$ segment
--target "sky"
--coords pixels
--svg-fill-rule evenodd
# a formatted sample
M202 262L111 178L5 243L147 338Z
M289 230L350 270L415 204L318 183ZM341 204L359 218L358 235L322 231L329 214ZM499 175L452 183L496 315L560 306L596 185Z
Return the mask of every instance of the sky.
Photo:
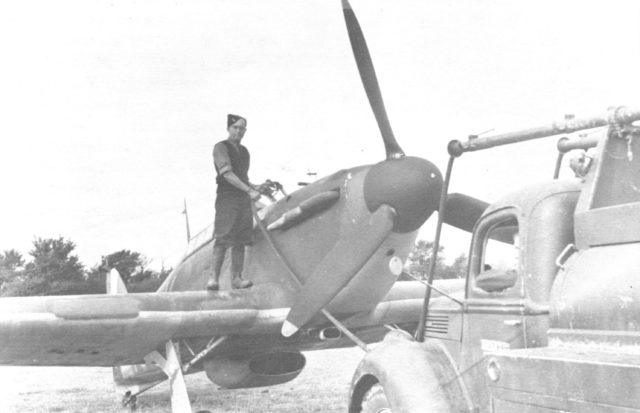
M192 234L212 222L215 186L211 154L213 143L226 138L226 113L237 113L249 119L244 142L252 153L251 180L258 183L268 178L282 182L289 193L313 171L319 178L342 168L378 162L385 156L381 138L359 79L338 0L278 1L28 1L0 3L0 173L3 181L0 205L0 250L14 248L27 255L35 237L64 237L73 241L82 263L93 267L102 256L124 248L142 252L155 267L176 265L187 245L182 201L187 201ZM446 142L493 129L495 133L551 123L569 112L583 117L604 112L609 105L636 105L640 96L640 27L640 1L499 1L495 0L351 1L367 40L393 130L405 153L429 159L444 170L447 162ZM451 189L489 201L526 183L548 179L553 173L555 138L462 156L455 168ZM452 256L467 249L468 237L447 229L443 243ZM426 224L419 238L433 239L432 224Z

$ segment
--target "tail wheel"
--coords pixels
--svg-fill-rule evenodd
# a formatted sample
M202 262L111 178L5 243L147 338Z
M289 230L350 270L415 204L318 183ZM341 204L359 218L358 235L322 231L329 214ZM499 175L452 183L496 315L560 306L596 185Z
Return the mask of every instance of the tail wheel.
M361 413L391 413L391 410L383 388L378 382L366 392L363 398L361 405Z

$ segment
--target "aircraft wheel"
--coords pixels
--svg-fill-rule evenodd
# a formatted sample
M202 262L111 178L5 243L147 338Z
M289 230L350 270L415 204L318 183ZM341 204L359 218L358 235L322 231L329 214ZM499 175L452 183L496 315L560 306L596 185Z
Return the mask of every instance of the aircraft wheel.
M131 391L127 391L124 395L122 399L122 403L123 407L128 407L131 411L135 411L137 408L137 397L134 395L132 395Z
M391 410L383 388L378 382L366 392L363 398L361 405L361 413L391 413Z

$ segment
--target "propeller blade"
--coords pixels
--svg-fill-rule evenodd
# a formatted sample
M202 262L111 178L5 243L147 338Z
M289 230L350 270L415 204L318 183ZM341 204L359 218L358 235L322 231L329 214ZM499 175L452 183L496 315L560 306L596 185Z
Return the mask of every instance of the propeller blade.
M348 229L347 233L342 235L338 241L311 275L303 286L282 327L282 336L289 337L296 332L319 312L346 286L383 242L393 228L395 215L393 208L387 205L382 205L372 214L361 220Z
M357 64L361 79L376 119L383 138L387 159L394 159L405 155L397 142L394 135L389 122L373 64L364 36L354 12L347 0L342 0L343 12L354 56Z
M487 202L459 193L455 193L447 195L447 201L445 206L446 210L444 218L444 222L450 225L468 232L472 232L475 225L478 220L489 205Z

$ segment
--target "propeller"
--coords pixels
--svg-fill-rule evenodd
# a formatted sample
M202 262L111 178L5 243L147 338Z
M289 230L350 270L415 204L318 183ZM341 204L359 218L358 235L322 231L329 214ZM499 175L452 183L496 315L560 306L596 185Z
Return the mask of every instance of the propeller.
M348 1L342 0L342 7L349 37L362 82L381 133L386 153L386 160L372 166L366 173L363 186L364 200L369 213L364 212L353 222L347 221L341 229L340 238L308 278L295 301L282 327L282 334L287 337L292 335L326 306L353 278L381 245L391 232L404 233L418 229L438 206L442 177L437 167L424 159L405 156L394 136L386 112L371 58L360 26Z
M363 85L383 138L387 159L394 159L404 156L404 153L397 142L394 135L389 122L379 86L371 57L361 28L353 10L347 0L342 0L342 4L343 12L353 52Z
M489 205L487 202L474 198L470 196L458 193L454 193L447 196L446 209L444 220L447 224L468 232L472 232L475 224Z
M417 230L439 206L443 180L439 170L433 163L421 158L406 156L395 139L387 115L371 58L361 28L348 0L342 0L343 13L353 52L362 82L382 136L387 159L370 167L366 173L362 189L366 209L353 222L348 220L342 225L339 239L308 278L292 306L280 332L287 337L291 336L323 309L356 275L391 233L403 234ZM480 209L484 210L482 201L467 197L458 205L455 200L450 203L460 212L454 212L451 221L458 222L464 227L474 226L477 217L466 218L468 202L474 215Z

